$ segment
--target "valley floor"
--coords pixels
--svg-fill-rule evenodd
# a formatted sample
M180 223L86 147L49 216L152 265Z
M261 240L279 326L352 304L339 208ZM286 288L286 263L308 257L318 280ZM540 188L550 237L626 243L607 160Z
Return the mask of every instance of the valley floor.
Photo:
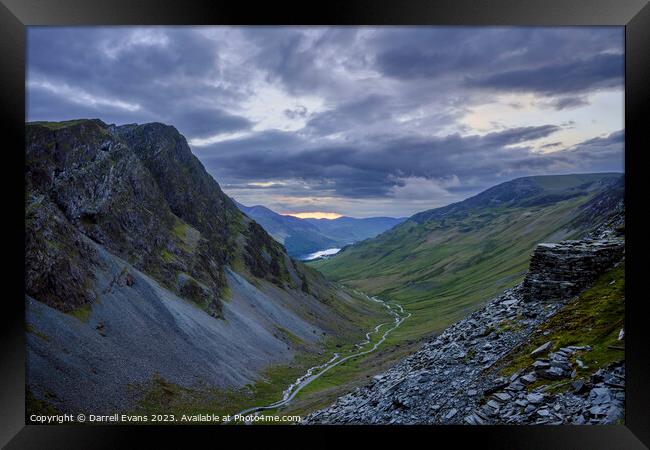
M335 352L329 361L310 368L298 378L284 391L281 399L267 405L261 405L247 408L235 414L235 416L244 416L260 412L277 410L290 405L293 400L302 390L334 368L351 360L373 353L382 345L389 335L412 315L405 312L400 305L393 305L378 298L365 296L368 300L381 304L392 314L393 321L382 322L366 333L364 340L356 344L346 352Z

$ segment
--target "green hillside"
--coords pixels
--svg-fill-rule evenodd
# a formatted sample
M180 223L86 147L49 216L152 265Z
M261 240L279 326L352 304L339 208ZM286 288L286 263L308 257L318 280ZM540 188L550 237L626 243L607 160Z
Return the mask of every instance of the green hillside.
M414 340L443 328L468 314L486 300L521 281L527 268L530 256L537 243L575 238L604 221L623 197L623 176L619 174L587 174L581 175L544 176L522 178L498 185L462 202L417 214L402 224L377 237L349 247L334 257L311 264L330 278L401 304L414 315L393 336L394 341Z

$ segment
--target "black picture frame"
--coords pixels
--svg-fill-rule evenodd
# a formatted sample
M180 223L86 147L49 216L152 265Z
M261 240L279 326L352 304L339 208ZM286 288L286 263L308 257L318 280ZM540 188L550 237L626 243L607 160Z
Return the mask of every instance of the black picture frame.
M45 0L0 0L0 80L1 92L0 113L6 130L2 136L4 168L2 172L6 230L4 242L6 267L3 290L0 363L0 444L9 448L105 448L129 447L143 433L149 444L155 439L170 443L179 438L189 446L186 434L201 435L214 445L225 445L224 436L236 437L240 443L248 438L272 435L275 442L280 445L278 433L290 434L289 444L336 446L351 433L388 443L387 439L403 440L407 434L411 445L475 444L481 448L626 449L646 448L650 445L649 386L650 375L646 305L648 296L643 294L645 207L642 186L643 167L650 100L650 6L647 0L519 0L401 0L341 0L310 4L197 1ZM626 425L604 426L502 426L370 427L226 427L204 426L182 427L72 426L25 425L24 250L24 215L23 172L18 168L24 157L26 26L39 25L234 25L257 24L298 25L484 25L530 26L609 25L625 26L626 46L625 107L626 256L632 262L627 264L626 303ZM416 444L412 434L418 434L422 444Z

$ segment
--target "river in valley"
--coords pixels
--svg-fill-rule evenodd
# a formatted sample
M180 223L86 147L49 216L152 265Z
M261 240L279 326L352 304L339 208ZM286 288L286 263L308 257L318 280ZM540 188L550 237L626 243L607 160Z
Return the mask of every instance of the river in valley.
M344 356L339 353L334 353L330 360L320 365L309 368L303 375L298 378L284 391L281 399L271 404L258 406L245 409L232 416L234 421L235 416L244 416L261 412L261 411L275 409L289 404L302 389L331 369L351 359L373 352L384 342L391 332L398 328L403 322L411 316L411 313L406 313L400 304L391 304L377 297L370 297L366 296L369 300L380 303L387 308L390 313L393 317L393 321L381 323L365 334L364 340L356 344L354 349L351 349L349 354ZM384 329L380 339L373 344L371 339L373 335L379 333Z

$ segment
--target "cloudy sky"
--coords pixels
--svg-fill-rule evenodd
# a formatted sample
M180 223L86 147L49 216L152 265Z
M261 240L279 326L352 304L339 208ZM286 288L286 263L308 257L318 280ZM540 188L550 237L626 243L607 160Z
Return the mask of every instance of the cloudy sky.
M83 28L31 27L28 32L27 121L99 118L110 124L161 122L173 125L186 137L194 153L230 196L247 205L262 204L282 213L321 211L360 217L380 215L403 216L463 199L490 186L524 175L616 171L623 172L624 118L624 32L622 27L543 28L386 27L118 27Z

